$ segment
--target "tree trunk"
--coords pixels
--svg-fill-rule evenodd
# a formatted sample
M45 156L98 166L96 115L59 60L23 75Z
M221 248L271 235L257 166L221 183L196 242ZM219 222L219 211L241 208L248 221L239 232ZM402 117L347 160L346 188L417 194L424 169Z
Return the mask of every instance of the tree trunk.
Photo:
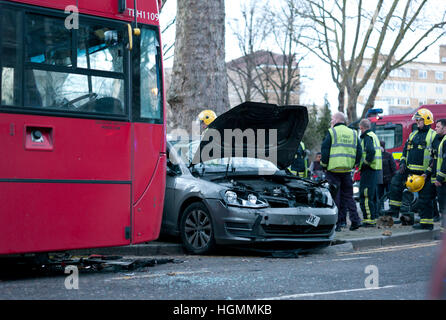
M192 0L177 0L175 54L170 87L168 90L167 99L172 111L172 119L169 119L174 128L191 130L192 121L196 120L200 111L206 109L212 109L219 115L228 110L229 104L226 67L225 60L225 13L224 0L212 0L208 1Z
M353 90L349 90L348 95L347 114L349 124L350 123L357 120L357 104L358 94Z
M338 97L338 111L344 113L345 97L345 88L343 88L339 90Z

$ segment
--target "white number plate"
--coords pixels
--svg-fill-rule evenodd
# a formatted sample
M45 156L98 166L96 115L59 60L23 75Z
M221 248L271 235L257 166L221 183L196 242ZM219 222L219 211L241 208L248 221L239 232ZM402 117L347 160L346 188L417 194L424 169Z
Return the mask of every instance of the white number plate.
M315 215L311 214L310 215L306 221L306 223L307 223L315 227L317 227L319 223L320 219L321 218Z

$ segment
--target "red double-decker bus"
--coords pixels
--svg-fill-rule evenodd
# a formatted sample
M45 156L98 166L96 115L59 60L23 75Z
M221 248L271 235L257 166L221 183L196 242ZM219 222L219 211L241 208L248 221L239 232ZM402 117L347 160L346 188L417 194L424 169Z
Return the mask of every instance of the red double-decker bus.
M163 79L159 23L159 0L28 0L0 1L0 254L40 252L134 244L156 239L159 235L164 199L166 156Z

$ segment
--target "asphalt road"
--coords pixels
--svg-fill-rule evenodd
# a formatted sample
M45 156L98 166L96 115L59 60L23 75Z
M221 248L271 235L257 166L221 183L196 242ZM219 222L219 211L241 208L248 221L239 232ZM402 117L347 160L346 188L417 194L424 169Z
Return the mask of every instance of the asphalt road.
M83 299L110 299L213 300L276 299L322 299L359 300L382 299L387 300L410 299L426 299L432 265L438 249L439 241L365 250L356 252L350 251L343 252L325 251L301 255L297 258L274 258L252 254L224 254L216 256L176 256L174 262L147 267L134 271L112 271L79 272L78 288L67 289L66 285L75 287L76 281L66 278L72 276L59 273L40 275L16 275L0 279L0 299L12 300L31 299L60 299L64 300Z

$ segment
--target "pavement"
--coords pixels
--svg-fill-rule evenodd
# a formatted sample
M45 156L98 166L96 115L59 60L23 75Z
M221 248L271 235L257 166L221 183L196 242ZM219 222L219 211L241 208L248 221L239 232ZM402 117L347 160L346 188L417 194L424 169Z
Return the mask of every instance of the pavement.
M389 246L416 243L426 241L439 240L442 236L439 223L435 223L433 230L416 230L409 226L405 226L396 224L389 228L387 227L360 228L351 232L348 227L339 232L337 232L331 246L324 251L329 252L359 250L366 248ZM140 256L179 255L184 255L185 253L179 239L163 239L141 244L125 246L100 248L73 250L68 252L73 255L88 255L92 254L113 255Z

